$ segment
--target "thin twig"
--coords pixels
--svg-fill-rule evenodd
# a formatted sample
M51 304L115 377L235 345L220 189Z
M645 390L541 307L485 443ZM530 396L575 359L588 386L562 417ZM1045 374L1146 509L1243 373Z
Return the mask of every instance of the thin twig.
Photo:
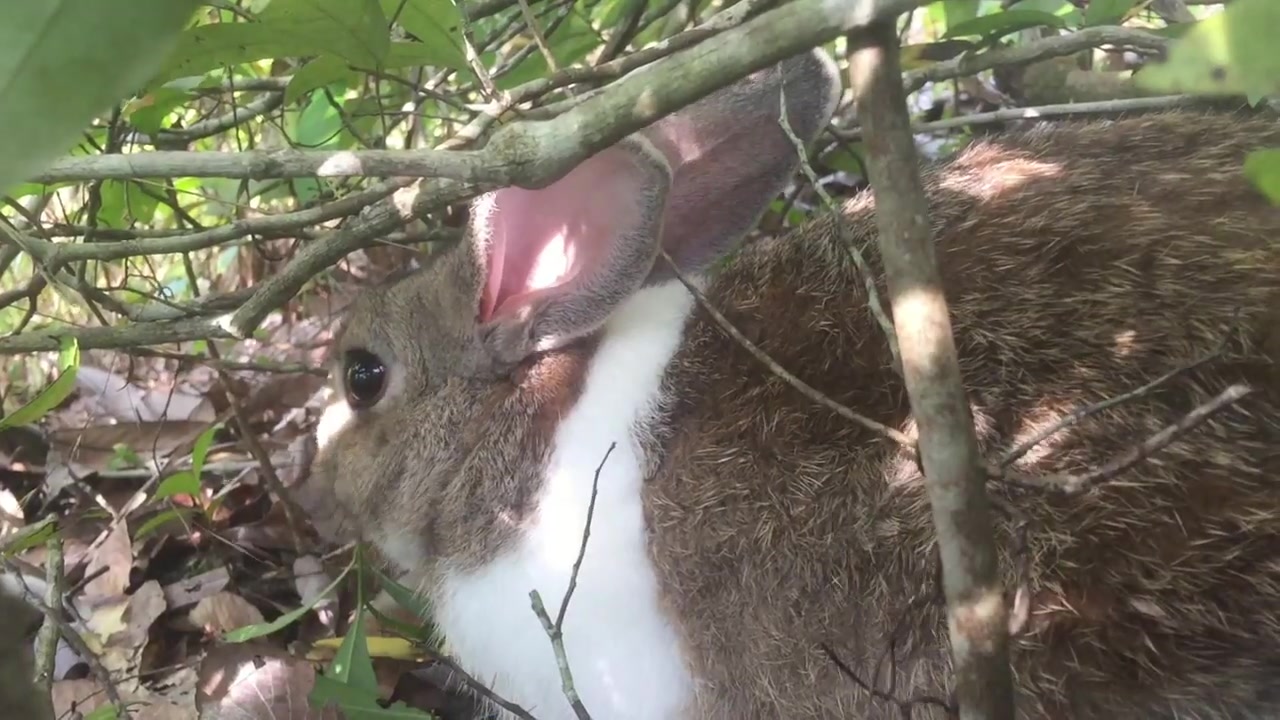
M548 69L553 73L559 70L558 64L538 24L537 18L534 14L527 0L517 0L529 31L533 36L536 44L547 63Z
M1068 495L1080 494L1100 483L1111 479L1166 447L1183 434L1201 424L1217 413L1253 393L1255 389L1243 383L1237 383L1230 386L1208 401L1198 406L1176 421L1168 425L1144 441L1093 470L1076 474L1056 474L1041 476L1007 476L1012 483L1020 486L1050 490Z
M769 370L807 397L841 416L894 442L915 453L915 442L904 433L858 413L809 385L784 368L780 364L741 333L705 296L679 267L664 249L659 248L659 253L666 261L677 278L694 297L697 302L713 319L722 330L737 342Z
M58 626L47 618L37 634L36 647L36 683L45 692L51 692L54 676L58 642L60 635ZM64 556L62 538L56 533L46 541L46 587L45 604L50 608L59 607L63 594Z
M868 297L867 301L873 316L880 326L888 344L893 362L894 371L901 376L901 361L895 329L884 309L876 286L875 277L866 261L861 248L845 233L845 220L839 206L820 183L810 163L803 143L794 133L787 118L785 96L783 97L779 121L784 132L792 142L799 157L801 169L833 218L833 222L850 253L864 285ZM786 89L780 89L780 94L784 94Z
M913 705L931 705L941 708L950 716L957 716L957 711L954 705L939 697L925 694L902 699L878 689L867 683L843 661L831 647L823 642L820 647L837 669L862 689L875 698L892 703L904 712L907 718Z
M28 590L26 601L42 613L47 621L57 628L58 633L89 666L109 700L119 713L125 713L123 699L110 673L94 652L71 624L62 618L58 611L59 605L51 605L41 600ZM21 577L21 568L5 557L4 562L10 571Z
M564 694L573 709L578 720L592 720L576 690L563 641L563 623L569 602L577 585L577 579L586 550L597 497L600 475L605 464L616 446L616 442L612 442L594 472L591 493L578 555L572 568L567 588L562 599L559 611L553 623L536 588L530 591L530 598L533 611L541 623L552 645L557 661Z
M590 498L578 555L572 568L567 589L562 599L561 605L555 621L554 627L558 633L562 630L564 618L567 611L570 599L576 588L577 580L587 547L591 528L598 491L599 477L603 467L616 446L616 442L611 442L594 474Z
M1074 425L1095 414L1146 395L1175 378L1199 367L1220 356L1225 348L1231 336L1227 333L1218 347L1191 363L1178 367L1135 389L1078 409L1038 432L1003 455L998 462L1000 468L1005 469L1036 446L1058 432Z

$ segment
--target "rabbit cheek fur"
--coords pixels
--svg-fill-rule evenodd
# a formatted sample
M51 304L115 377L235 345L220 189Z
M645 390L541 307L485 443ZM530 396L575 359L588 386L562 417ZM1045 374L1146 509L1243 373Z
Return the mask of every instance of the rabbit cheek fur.
M506 188L476 200L465 240L432 255L420 271L365 293L355 301L336 344L334 381L345 392L321 420L308 490L308 509L375 543L428 597L449 649L470 674L543 720L575 717L563 691L552 644L529 602L535 589L554 620L578 558L597 471L598 489L590 536L563 624L563 641L578 694L598 720L688 717L697 686L652 566L642 485L654 473L658 420L669 401L662 380L680 344L695 302L685 287L658 267L658 247L692 264L695 276L747 233L798 166L797 151L778 122L784 87L791 130L808 144L833 113L840 84L833 63L821 52L802 54L723 89L587 160L558 181L538 190ZM356 352L386 370L377 392L360 401L343 372L356 366Z

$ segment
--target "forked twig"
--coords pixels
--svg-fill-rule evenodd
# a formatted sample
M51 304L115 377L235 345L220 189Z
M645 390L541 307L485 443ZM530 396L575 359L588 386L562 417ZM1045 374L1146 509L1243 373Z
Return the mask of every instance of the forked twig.
M1070 495L1083 493L1100 483L1111 479L1167 446L1184 433L1198 426L1218 412L1226 408L1252 393L1256 390L1245 383L1235 383L1208 401L1198 406L1176 421L1168 425L1142 442L1104 464L1087 472L1072 474L1053 474L1041 476L1022 476L1006 474L1006 478L1014 484L1034 488L1047 489Z
M576 690L563 641L562 629L569 602L576 587L577 579L586 550L597 497L600 474L610 455L616 447L616 442L612 442L594 473L591 493L578 556L573 566L566 591L562 599L560 608L554 621L550 617L539 593L536 589L530 591L530 598L533 611L540 621L553 647L561 678L563 693L570 704L578 720L591 720L591 716L583 703Z

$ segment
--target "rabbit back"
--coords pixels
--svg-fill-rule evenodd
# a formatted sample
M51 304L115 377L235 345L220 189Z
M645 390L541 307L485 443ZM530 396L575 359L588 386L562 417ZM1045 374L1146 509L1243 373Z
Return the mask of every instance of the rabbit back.
M974 144L951 162L924 171L933 229L972 412L983 451L992 459L1083 406L1128 392L1204 357L1214 358L1127 403L1054 434L1013 466L1023 474L1079 473L1104 465L1237 382L1255 391L1119 476L1075 497L994 482L989 489L1017 518L993 510L1007 588L1023 588L1030 611L1012 647L1021 718L1262 718L1280 714L1280 561L1280 213L1239 171L1248 150L1280 144L1280 123L1269 117L1186 111L1117 120L1065 122ZM673 402L663 418L660 467L645 488L658 576L701 681L698 717L899 718L899 704L873 695L834 666L824 646L881 693L918 700L915 717L940 717L950 689L949 644L927 493L915 462L901 448L808 399L759 362L704 312L697 311L665 382ZM862 243L886 297L875 245L874 200L866 193L845 205L842 228L825 218L792 235L750 245L708 286L708 300L780 365L837 401L911 435L915 431L907 396L846 245Z

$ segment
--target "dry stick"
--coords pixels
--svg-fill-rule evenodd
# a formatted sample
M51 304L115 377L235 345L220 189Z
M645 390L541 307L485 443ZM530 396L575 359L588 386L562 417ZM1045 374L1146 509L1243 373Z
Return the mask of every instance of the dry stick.
M45 692L50 692L54 678L58 641L60 635L58 626L46 618L37 635L36 646L36 683ZM55 533L46 543L46 587L45 604L50 607L59 607L63 593L64 556L62 539Z
M62 618L58 611L59 604L51 605L40 600L28 589L26 601L42 613L47 623L51 623L57 628L58 633L89 666L91 671L97 679L108 699L118 711L128 717L124 702L111 675L95 653L72 625ZM7 568L21 579L21 568L6 557L3 562Z
M1077 115L1088 115L1169 109L1180 107L1219 104L1224 98L1180 94L1156 96L1009 108L988 112L970 114L942 120L912 124L912 132L923 134L940 132L957 128L1021 120L1034 120ZM830 128L833 133L842 140L853 142L862 139L862 128L856 127L847 129Z
M569 701L578 720L591 720L591 716L576 691L563 642L563 623L569 602L576 587L577 579L586 550L597 497L600 474L610 455L616 447L616 442L612 442L601 460L594 473L590 498L578 555L572 568L567 588L555 621L551 620L539 593L536 589L530 591L531 606L539 619L552 644L558 664L564 694Z
M899 46L893 21L878 21L860 37L850 37L850 76L859 114L864 119L880 250L903 364L903 378L918 428L918 447L941 557L957 696L962 720L1013 720L1014 714L1012 675L1008 660L1007 616L989 502L985 491L986 473L963 384L945 296L932 241L928 209L919 172L899 63Z
M1005 453L998 462L999 469L1004 470L1030 450L1058 432L1074 425L1095 414L1146 395L1177 377L1203 365L1220 356L1225 349L1230 337L1229 332L1217 348L1191 363L1178 367L1139 387L1119 395L1077 409Z
M1253 393L1255 389L1244 383L1235 383L1208 401L1195 408L1180 419L1170 424L1141 443L1094 470L1076 474L1059 474L1034 477L1015 477L1013 482L1029 487L1050 489L1070 495L1082 493L1099 483L1112 478L1172 443L1176 438L1199 425L1217 413Z
M677 265L664 249L659 248L659 252L677 278L694 297L700 306L710 315L720 328L777 376L810 399L849 420L883 436L913 452L916 443L904 433L858 413L845 405L837 402L788 371L744 335L710 302L696 285Z
M895 372L901 373L901 359L893 326L881 303L875 277L864 256L861 249L852 239L845 236L845 221L839 207L821 185L808 159L804 143L794 134L786 115L785 89L779 91L782 98L779 120L782 129L794 145L802 170L832 217L834 225L842 240L849 240L846 243L856 267L863 280L868 297L868 304L872 313L885 335L893 361Z

